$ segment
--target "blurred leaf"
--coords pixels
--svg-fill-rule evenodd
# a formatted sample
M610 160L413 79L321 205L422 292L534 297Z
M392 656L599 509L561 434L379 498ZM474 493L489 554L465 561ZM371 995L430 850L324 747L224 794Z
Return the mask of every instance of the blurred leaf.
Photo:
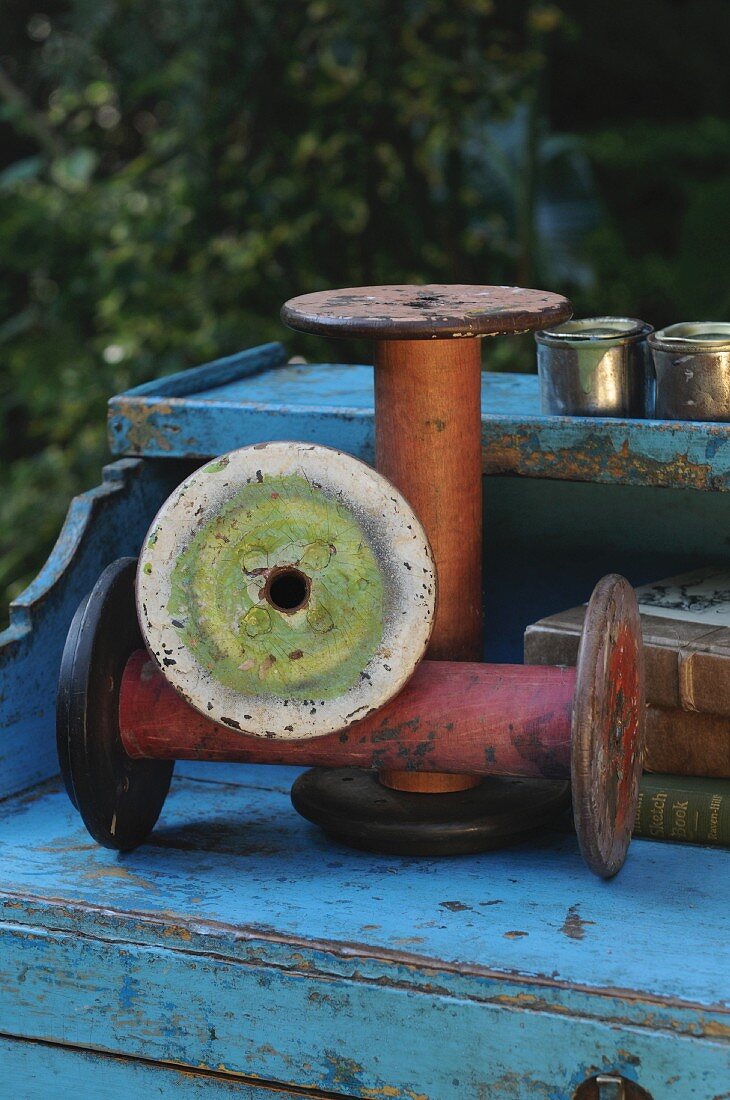
M590 0L509 4L501 0L379 0L363 5L324 0L292 5L263 0L68 0L35 16L31 35L26 5L5 5L0 113L0 593L16 593L42 563L73 494L96 483L106 455L105 420L107 397L136 383L270 339L285 339L292 354L328 361L369 356L368 346L291 334L278 321L280 304L291 295L329 286L414 281L513 283L523 275L573 297L577 313L616 311L660 323L728 311L727 218L730 122L719 116L726 70L704 60L722 53L721 6L698 0L703 16L688 22L683 5L631 5L631 35L610 6ZM528 336L490 342L485 362L500 369L531 369L535 346ZM546 115L556 89L569 97L570 119L589 118L581 134L551 134ZM692 76L683 82L706 107L673 122L678 57ZM657 86L662 114L643 122L632 100ZM683 42L702 22L707 48L689 56Z
M92 150L88 148L79 148L53 161L51 168L51 177L58 185L68 191L80 191L87 187L98 163L98 155Z
M16 161L0 172L0 189L11 188L18 183L37 178L43 164L43 159L39 156L31 156Z

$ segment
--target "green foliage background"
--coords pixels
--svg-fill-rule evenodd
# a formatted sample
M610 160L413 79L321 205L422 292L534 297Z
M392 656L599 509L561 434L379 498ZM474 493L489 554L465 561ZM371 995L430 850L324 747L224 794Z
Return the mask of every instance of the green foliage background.
M730 314L728 276L730 176L730 79L722 46L730 31L730 7L721 0L521 3L474 0L312 0L308 3L267 0L71 0L35 5L6 0L0 49L0 358L0 593L10 598L31 578L49 550L73 494L97 482L105 457L105 400L128 385L272 338L285 338L293 354L322 355L318 342L284 332L277 319L281 302L295 293L326 286L395 281L521 282L571 293L579 313L623 311L657 323ZM531 345L512 341L494 347L491 366L531 370ZM341 356L363 354L343 345Z

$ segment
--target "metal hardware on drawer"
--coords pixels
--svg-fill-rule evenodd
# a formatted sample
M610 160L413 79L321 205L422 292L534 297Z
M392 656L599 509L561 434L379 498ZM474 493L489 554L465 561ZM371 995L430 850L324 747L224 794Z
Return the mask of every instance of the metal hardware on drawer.
M583 1082L573 1094L573 1100L652 1100L650 1094L636 1083L616 1074L598 1074Z

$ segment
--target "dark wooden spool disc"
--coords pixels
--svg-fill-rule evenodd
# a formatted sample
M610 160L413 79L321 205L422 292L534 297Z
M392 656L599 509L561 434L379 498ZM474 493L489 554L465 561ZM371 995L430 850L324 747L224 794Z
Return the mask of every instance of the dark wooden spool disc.
M375 772L356 768L325 769L315 768L306 772L295 781L291 793L292 803L299 813L335 839L351 847L397 855L434 856L470 854L503 847L518 842L537 830L548 828L559 820L569 805L569 784L560 780L501 778L486 778L479 786L464 791L423 795L385 787L379 781Z
M174 766L171 761L133 760L124 752L119 735L119 692L123 672L130 654L143 646L137 619L134 592L136 559L122 558L107 567L76 613L67 638L62 659L57 699L57 747L64 783L90 834L101 846L127 852L144 842L156 823L167 794Z

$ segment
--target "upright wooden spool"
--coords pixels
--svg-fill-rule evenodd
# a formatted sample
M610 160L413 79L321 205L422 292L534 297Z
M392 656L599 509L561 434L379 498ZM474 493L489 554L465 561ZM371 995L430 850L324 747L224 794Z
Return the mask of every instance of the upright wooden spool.
M282 319L293 329L328 336L374 338L376 465L401 491L420 517L433 549L439 584L439 601L428 657L443 660L480 660L482 653L482 498L480 337L541 329L568 319L573 311L566 298L543 291L511 287L434 284L421 286L384 286L353 288L309 294L288 301L282 309ZM390 770L380 775L381 783L406 792L443 793L467 789L481 782L477 777L448 774L426 775Z

